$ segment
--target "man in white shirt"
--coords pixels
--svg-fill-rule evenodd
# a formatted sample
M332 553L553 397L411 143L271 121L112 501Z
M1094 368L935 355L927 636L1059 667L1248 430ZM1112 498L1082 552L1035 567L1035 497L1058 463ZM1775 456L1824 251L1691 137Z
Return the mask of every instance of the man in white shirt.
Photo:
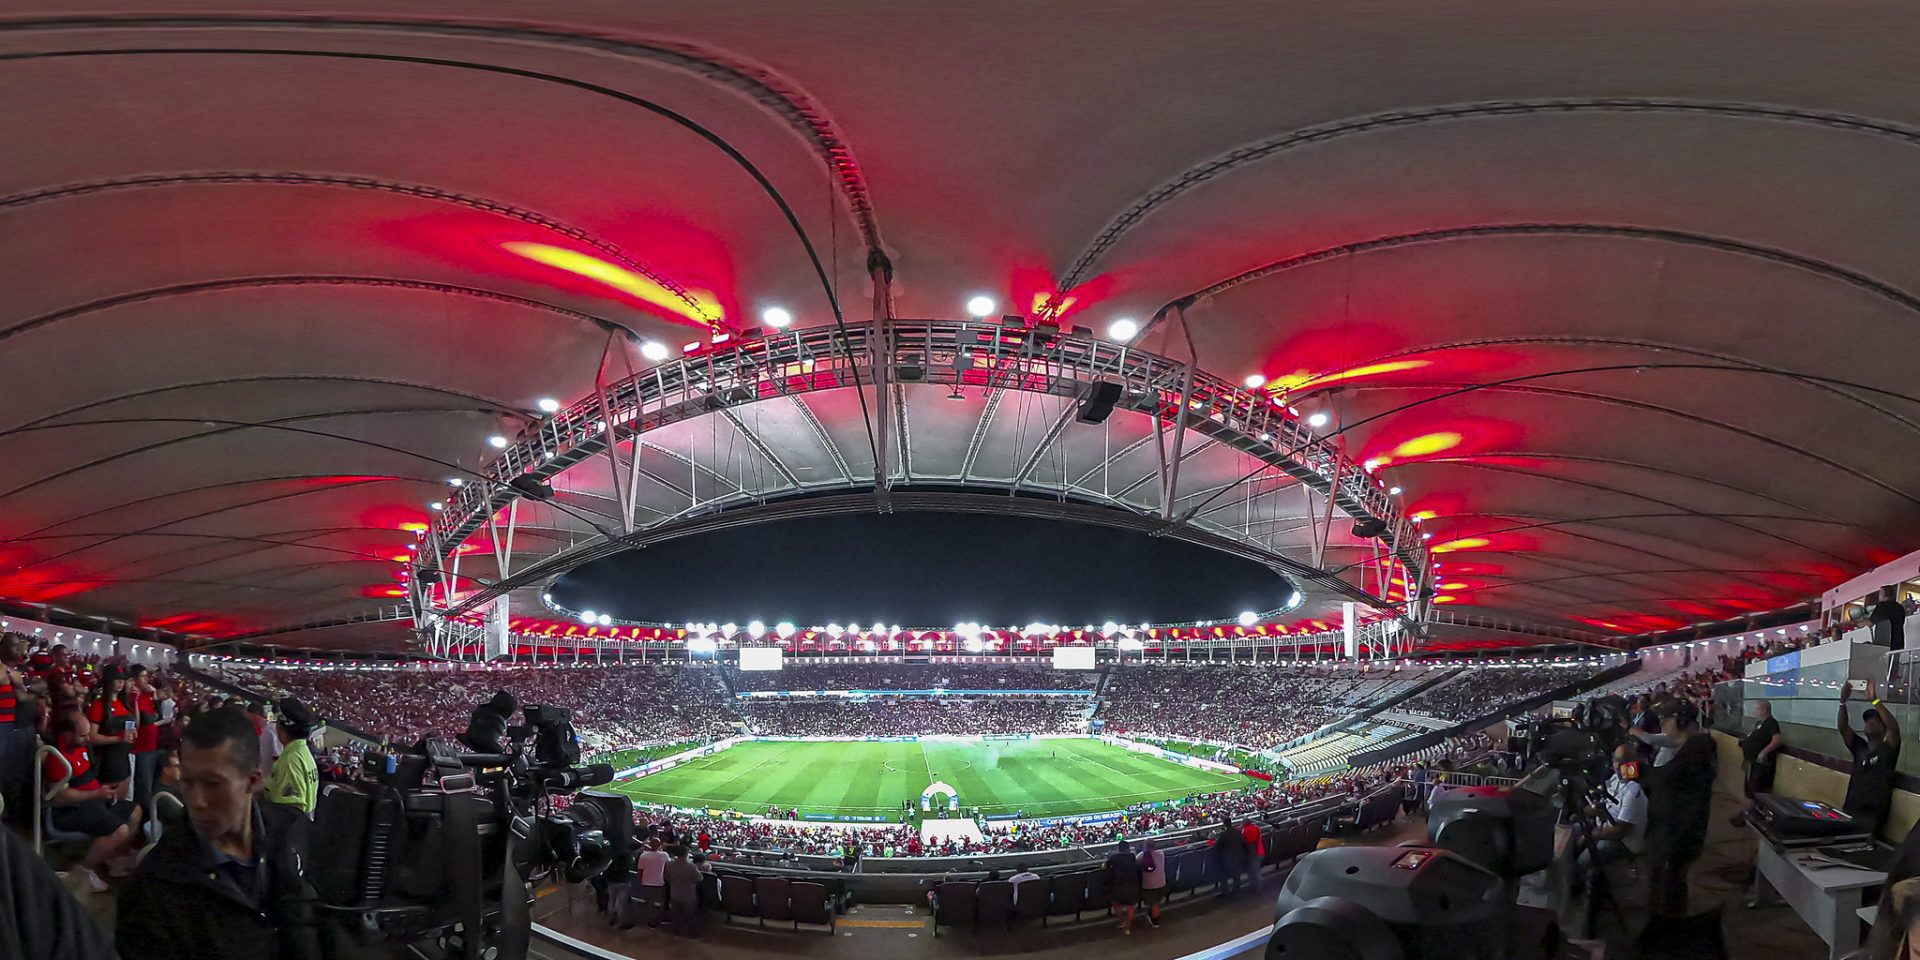
M1019 868L1018 872L1009 878L1009 882L1017 889L1020 884L1026 881L1040 878L1038 874L1032 871L1029 866L1022 864Z
M1592 852L1597 852L1602 866L1642 852L1648 820L1648 806L1645 792L1638 780L1638 764L1629 746L1616 753L1613 776L1606 783L1607 794L1606 809L1612 822L1595 827L1592 834L1593 850L1581 854L1581 867L1592 866Z
M634 873L629 885L629 911L622 926L629 927L638 923L657 924L667 900L666 869L670 859L659 836L650 839L647 850L635 858Z

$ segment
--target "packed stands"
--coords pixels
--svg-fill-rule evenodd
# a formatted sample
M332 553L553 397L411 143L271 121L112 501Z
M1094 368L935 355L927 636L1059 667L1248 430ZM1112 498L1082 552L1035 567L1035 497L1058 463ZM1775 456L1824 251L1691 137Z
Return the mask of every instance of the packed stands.
M928 734L973 735L1079 732L1073 716L1079 705L1054 698L1011 697L948 699L884 697L860 700L814 699L743 701L739 711L754 733L794 736L903 736Z
M1484 715L1505 704L1526 699L1594 674L1600 669L1591 664L1500 666L1469 669L1431 689L1423 691L1401 705L1404 710L1452 720L1465 720Z
M740 692L794 690L920 690L940 688L954 690L1091 690L1099 677L1096 671L1063 671L1050 669L1045 663L971 664L942 663L912 664L889 662L815 663L790 660L782 670L769 672L741 671L729 665L722 668L732 689Z
M742 713L752 730L759 733L799 736L897 736L927 734L1012 734L1034 732L1063 732L1066 728L1064 704L1034 699L950 700L879 698L854 701L828 700L760 701L743 704Z
M713 669L648 666L560 667L504 667L479 671L361 670L314 667L223 667L211 668L212 675L242 687L278 696L296 696L324 717L404 745L426 736L452 737L465 729L473 707L499 689L511 692L522 705L539 704L568 708L586 746L597 749L658 740L710 739L733 733L738 721Z
M1350 669L1322 668L1213 666L1205 664L1141 664L1112 669L1097 717L1105 721L1104 731L1117 734L1203 739L1263 749L1308 733L1346 713L1346 697L1364 681L1364 675Z

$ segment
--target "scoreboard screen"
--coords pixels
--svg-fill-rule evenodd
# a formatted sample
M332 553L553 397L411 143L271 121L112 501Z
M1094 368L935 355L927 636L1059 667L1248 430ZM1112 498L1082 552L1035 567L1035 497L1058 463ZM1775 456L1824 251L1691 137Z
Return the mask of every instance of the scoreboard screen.
M780 671L783 666L783 649L775 646L764 646L762 647L740 647L739 652L739 669L743 671Z
M1057 646L1052 649L1053 667L1058 670L1096 670L1095 649L1090 646Z

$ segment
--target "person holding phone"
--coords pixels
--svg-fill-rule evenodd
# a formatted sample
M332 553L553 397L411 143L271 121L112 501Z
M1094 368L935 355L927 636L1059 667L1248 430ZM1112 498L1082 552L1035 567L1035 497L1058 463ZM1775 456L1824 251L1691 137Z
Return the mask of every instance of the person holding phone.
M85 705L85 715L91 726L88 744L92 752L97 780L115 799L129 799L132 773L131 755L137 731L137 721L129 703L126 679L117 669L109 667L103 670Z

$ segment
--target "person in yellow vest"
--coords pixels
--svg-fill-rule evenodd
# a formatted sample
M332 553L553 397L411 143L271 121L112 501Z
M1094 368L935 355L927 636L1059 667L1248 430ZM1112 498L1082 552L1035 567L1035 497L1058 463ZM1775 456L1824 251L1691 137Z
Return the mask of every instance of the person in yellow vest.
M264 787L264 798L270 802L289 805L311 818L317 799L318 773L308 741L318 719L298 699L288 698L275 704L281 717L275 729L282 747Z

